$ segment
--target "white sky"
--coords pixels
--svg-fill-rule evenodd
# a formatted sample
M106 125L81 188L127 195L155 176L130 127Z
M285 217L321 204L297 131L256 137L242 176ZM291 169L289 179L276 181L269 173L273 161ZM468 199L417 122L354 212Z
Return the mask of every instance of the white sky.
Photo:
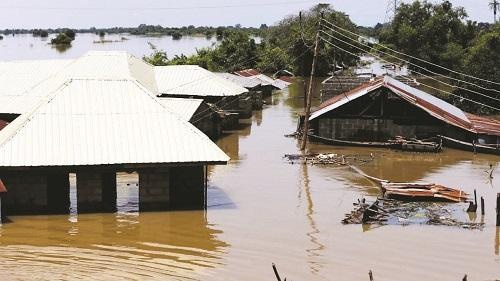
M353 21L359 25L372 25L384 21L388 2L389 0L332 0L326 1L308 0L248 0L244 1L214 0L186 0L180 1L160 0L17 0L0 0L0 29L11 28L37 28L62 27L87 28L92 26L99 27L111 27L116 26L133 27L142 23L166 26L186 26L191 24L197 26L207 25L212 26L241 24L245 26L259 26L262 22L270 25L278 21L287 15L297 13L301 10L305 10L317 3L328 3L338 10L343 11L350 15ZM487 22L493 22L493 14L488 5L489 0L452 0L452 4L465 7L472 20ZM430 2L440 2L440 0L433 0Z

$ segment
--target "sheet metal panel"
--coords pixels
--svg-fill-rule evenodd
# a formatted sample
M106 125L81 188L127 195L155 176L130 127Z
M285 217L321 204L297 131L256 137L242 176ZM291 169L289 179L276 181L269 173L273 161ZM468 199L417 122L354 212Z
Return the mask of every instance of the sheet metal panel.
M211 72L198 66L190 65L177 65L173 66L159 66L155 67L155 75L159 93L163 95L201 96L199 97L212 96L218 97L229 96L236 96L249 91L247 89L218 76Z
M127 164L205 162L226 162L230 158L222 151L205 135L189 123L162 106L155 96L135 80L118 80L74 79L67 82L55 92L44 98L32 112L24 114L0 131L0 167L53 166L73 166L115 164Z

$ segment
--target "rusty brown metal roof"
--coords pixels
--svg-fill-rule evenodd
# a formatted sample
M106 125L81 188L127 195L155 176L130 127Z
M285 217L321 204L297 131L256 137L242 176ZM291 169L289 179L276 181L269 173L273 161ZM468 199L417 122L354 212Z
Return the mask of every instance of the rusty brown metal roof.
M476 115L468 113L466 113L466 114L468 118L471 122L474 129L478 134L483 134L500 136L500 121L498 120L493 119Z
M257 75L261 74L260 72L254 69L247 69L243 70L234 72L236 73L236 74L241 76L248 77Z
M454 126L461 128L474 133L500 136L500 121L467 113L452 105L432 95L407 85L387 76L364 84L345 93L336 96L322 103L317 109L313 111L310 120L314 119L351 101L352 100L367 94L381 87L385 87L409 102L414 105L424 110L434 117Z

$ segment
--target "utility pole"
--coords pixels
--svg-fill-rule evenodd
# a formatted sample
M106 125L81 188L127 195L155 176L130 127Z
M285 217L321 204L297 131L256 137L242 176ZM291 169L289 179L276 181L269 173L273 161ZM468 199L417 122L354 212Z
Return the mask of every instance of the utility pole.
M319 50L320 31L323 19L323 13L321 13L321 17L316 35L314 53L311 71L308 88L307 97L305 105L305 112L303 128L303 132L301 146L301 151L304 151L307 143L309 127L309 120L311 108L311 104L313 92L313 83Z
M489 3L490 8L493 10L494 14L494 23L498 22L497 21L497 12L500 8L500 2L498 0L494 0Z

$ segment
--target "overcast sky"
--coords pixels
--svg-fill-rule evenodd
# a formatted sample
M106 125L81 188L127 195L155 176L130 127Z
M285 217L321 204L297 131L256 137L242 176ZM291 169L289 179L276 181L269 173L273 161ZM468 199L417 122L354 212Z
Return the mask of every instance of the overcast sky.
M343 11L350 15L352 20L359 25L372 25L384 21L389 0L332 0L328 1L270 0L247 0L243 1L233 0L186 0L180 1L160 0L17 0L0 0L0 29L13 28L30 28L69 27L76 28L124 26L131 27L141 24L159 24L163 26L205 25L212 26L241 24L245 26L258 26L262 23L270 25L278 21L287 15L297 13L301 10L305 10L318 3L330 3L335 9ZM452 0L452 4L465 7L471 19L478 21L492 22L493 15L488 6L489 0ZM434 0L430 2L440 2L440 0Z

